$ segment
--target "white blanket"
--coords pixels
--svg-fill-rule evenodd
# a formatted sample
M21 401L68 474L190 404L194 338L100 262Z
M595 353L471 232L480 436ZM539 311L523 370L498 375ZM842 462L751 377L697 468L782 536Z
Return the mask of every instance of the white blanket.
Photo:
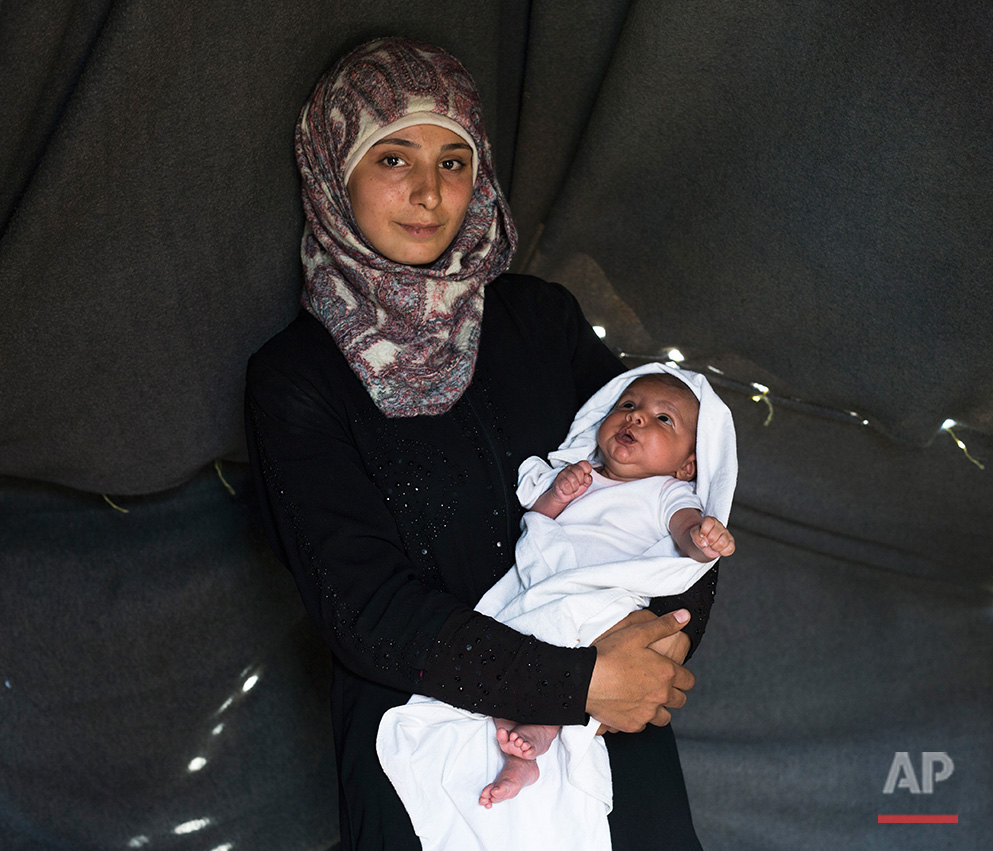
M416 694L405 706L392 709L382 719L377 740L379 758L405 806L425 850L432 851L492 851L570 848L606 851L611 847L607 818L612 801L609 763L604 738L594 736L599 725L593 718L585 727L565 727L539 762L540 778L515 798L486 809L477 804L481 789L495 778L505 759L497 744L492 720ZM540 640L565 646L588 643L635 608L643 608L652 597L676 594L693 585L711 565L671 555L671 542L664 541L638 558L580 568L571 545L556 522L531 511L525 517L525 531L516 549L516 565L484 595L475 609ZM521 464L518 497L527 508L548 488L561 466L594 457L597 426L626 386L641 374L671 372L687 383L700 400L697 434L697 494L707 514L728 521L737 472L734 430L730 413L702 375L661 364L647 364L611 380L580 409L565 441L550 457L551 465L533 457Z

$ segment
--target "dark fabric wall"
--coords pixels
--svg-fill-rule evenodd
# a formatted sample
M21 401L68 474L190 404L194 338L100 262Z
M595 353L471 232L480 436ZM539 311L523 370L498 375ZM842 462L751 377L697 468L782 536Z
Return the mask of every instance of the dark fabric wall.
M247 467L228 465L223 474L236 493L231 496L212 469L167 494L128 498L124 515L97 498L49 485L0 479L0 547L4 577L0 618L0 849L198 848L305 849L325 847L337 836L333 746L328 720L329 660L303 613L292 578L267 551L256 512Z
M0 847L28 851L76 848L322 849L336 840L336 806L325 698L330 670L285 572L268 553L257 527L242 459L241 398L246 357L297 312L301 216L291 140L296 115L319 74L348 46L387 32L439 42L465 61L480 85L500 175L522 234L516 268L565 282L632 365L678 346L692 367L709 371L737 417L742 472L732 521L740 551L723 565L717 608L693 668L699 683L675 721L699 831L707 849L983 848L993 816L993 571L986 538L993 523L992 471L975 466L940 426L949 417L974 458L993 463L993 105L993 13L987 3L584 0L159 4L143 1L8 3L0 5L0 610ZM956 771L930 795L882 791L895 752L947 751ZM959 813L959 825L877 825L885 812Z
M993 201L991 117L987 95L993 67L993 31L986 3L746 3L635 3L628 13L567 179L550 213L533 269L553 274L570 260L587 259L638 317L649 336L722 356L741 356L772 375L767 383L788 395L863 414L898 441L925 446L947 416L990 430L993 357L988 331L993 305Z

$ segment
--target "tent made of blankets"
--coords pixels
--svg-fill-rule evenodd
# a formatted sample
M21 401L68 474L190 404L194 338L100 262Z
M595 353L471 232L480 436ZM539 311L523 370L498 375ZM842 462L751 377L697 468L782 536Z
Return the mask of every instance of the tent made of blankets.
M331 665L286 573L265 547L246 473L241 408L246 358L299 310L301 210L293 154L293 123L316 78L347 48L379 34L403 34L440 44L462 58L479 83L497 167L522 237L514 268L567 284L628 365L672 357L707 375L735 416L741 469L731 521L739 551L724 562L708 633L690 664L698 683L673 720L699 836L710 851L984 848L993 816L993 572L988 541L993 515L993 35L988 3L725 0L562 0L246 3L52 2L0 4L0 848L18 850L113 848L312 851L336 844L336 795L327 696ZM892 815L946 816L945 823L887 823Z

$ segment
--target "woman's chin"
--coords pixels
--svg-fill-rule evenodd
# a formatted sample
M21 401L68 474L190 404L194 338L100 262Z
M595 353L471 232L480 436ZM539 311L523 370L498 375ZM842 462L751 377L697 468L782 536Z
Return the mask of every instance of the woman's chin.
M447 245L440 247L424 244L411 245L391 247L390 251L380 251L386 258L394 262L411 266L426 266L435 262L444 251Z

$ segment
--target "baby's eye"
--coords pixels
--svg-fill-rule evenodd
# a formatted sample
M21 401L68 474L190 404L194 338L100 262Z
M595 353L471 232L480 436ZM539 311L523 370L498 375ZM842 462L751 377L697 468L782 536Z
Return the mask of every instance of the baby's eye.
M629 409L629 410L634 408L633 402L627 401L620 403L619 407L623 409Z
M672 423L671 419L668 415L662 414L657 417L659 421L663 422L663 423L671 425Z

